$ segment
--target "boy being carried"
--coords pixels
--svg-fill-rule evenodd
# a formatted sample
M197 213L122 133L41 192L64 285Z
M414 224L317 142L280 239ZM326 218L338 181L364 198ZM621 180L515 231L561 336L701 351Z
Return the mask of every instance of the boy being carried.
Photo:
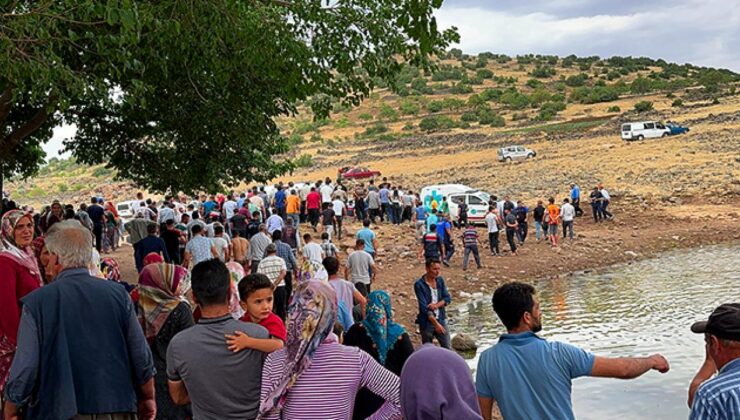
M273 311L273 292L274 286L267 276L260 274L252 274L245 277L239 282L238 287L240 298L240 305L246 312L240 321L258 323L268 331L270 338L266 339L259 339L251 337L238 330L232 335L226 335L228 348L235 353L248 348L268 353L281 349L287 337L286 327L281 319Z

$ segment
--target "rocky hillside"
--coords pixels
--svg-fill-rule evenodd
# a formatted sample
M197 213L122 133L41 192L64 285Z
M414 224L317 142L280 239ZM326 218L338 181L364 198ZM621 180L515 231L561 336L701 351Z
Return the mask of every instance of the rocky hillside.
M740 127L740 96L736 91L740 76L730 71L671 64L659 59L614 57L607 59L529 55L513 57L488 53L470 56L456 49L437 61L437 71L429 74L407 65L391 87L379 80L373 93L358 107L351 108L329 98L313 98L333 106L330 119L314 120L308 110L314 103L305 103L296 117L279 121L280 127L293 148L291 155L299 169L284 179L307 180L336 175L336 168L347 165L367 165L407 186L417 188L432 182L461 182L499 194L509 193L531 198L560 193L571 179L587 187L597 182L605 182L619 195L628 196L637 201L651 200L670 203L701 195L714 202L740 193L740 143L737 132ZM23 201L39 204L58 197L68 201L80 201L93 194L127 200L135 194L135 186L113 180L114 173L103 166L83 167L73 161L53 161L32 180L11 183L7 189ZM625 121L670 120L689 125L691 133L676 137L632 143L620 141L619 126ZM507 165L496 162L496 148L517 143L538 151L535 160Z

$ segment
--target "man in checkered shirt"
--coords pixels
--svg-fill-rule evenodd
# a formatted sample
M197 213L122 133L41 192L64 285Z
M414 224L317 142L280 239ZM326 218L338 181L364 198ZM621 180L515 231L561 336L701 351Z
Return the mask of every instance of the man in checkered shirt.
M282 257L277 256L277 247L273 242L266 246L266 256L260 262L257 269L257 273L266 275L273 284L274 288L273 297L274 297L273 312L283 320L286 318L288 297L287 291L285 285L284 279L287 273L287 267L285 262Z

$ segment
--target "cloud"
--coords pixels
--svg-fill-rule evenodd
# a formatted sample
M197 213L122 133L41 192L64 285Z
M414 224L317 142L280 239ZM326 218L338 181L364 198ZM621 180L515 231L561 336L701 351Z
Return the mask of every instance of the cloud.
M729 68L740 72L740 3L725 0L691 1L668 3L657 2L655 8L646 8L646 2L625 2L622 9L616 9L613 2L578 2L571 0L560 2L524 2L485 3L468 0L446 3L436 14L441 27L458 26L461 36L460 49L469 53L488 51L513 55L530 53L609 57L614 55L645 56L681 63L688 62L698 65ZM554 12L553 3L561 9ZM541 9L533 11L541 5Z

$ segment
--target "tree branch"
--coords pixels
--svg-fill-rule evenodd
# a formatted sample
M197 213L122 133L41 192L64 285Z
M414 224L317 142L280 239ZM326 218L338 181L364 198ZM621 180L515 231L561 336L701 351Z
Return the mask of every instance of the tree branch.
M8 82L4 90L0 96L0 127L3 127L6 119L10 111L11 105L13 85L9 82Z
M30 119L7 135L0 143L0 156L9 156L12 149L18 145L24 139L41 127L47 119L49 115L49 108L58 101L55 93L49 96L46 104L35 113Z

